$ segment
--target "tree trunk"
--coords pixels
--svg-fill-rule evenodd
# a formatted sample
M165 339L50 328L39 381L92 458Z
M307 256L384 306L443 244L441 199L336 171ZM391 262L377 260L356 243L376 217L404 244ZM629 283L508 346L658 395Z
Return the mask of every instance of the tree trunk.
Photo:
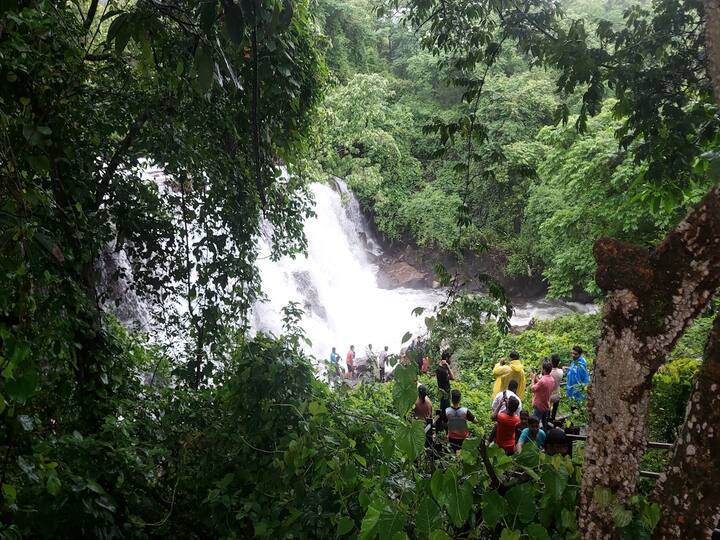
M720 104L720 0L704 0L705 33L707 64L707 69L713 84L713 87L716 103Z
M655 540L677 539L710 539L714 528L720 518L720 410L720 316L717 316L709 337L705 352L705 359L689 402L684 425L676 444L670 464L656 486L654 497L661 507L661 519L654 533Z
M603 316L603 328L589 392L590 427L586 448L579 520L585 539L609 539L618 537L609 509L594 499L593 494L598 487L608 488L620 501L625 501L635 492L641 457L646 445L647 413L652 377L689 324L701 311L720 287L720 186L716 185L652 254L639 247L608 239L600 239L593 249L598 265L596 280L599 286L609 293Z

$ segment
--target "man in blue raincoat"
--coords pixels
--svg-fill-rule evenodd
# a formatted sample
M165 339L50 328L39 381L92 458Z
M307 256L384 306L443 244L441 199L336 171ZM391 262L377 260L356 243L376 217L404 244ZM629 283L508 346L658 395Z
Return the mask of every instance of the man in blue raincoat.
M572 359L567 372L567 382L566 391L568 399L581 401L586 399L586 395L584 386L589 383L589 377L587 369L587 364L585 359L582 355L583 351L579 346L574 346L571 353Z

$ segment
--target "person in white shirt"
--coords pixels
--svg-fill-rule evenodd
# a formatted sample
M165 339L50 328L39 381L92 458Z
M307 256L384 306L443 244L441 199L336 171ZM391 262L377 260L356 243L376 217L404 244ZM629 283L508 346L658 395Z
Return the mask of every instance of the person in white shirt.
M378 354L378 358L380 377L380 382L385 382L385 369L388 363L388 357L389 355L388 350L388 346L385 346L383 350Z
M502 391L498 392L493 401L492 406L492 410L495 411L502 401L504 399L510 400L508 399L513 396L519 401L519 405L515 414L519 414L522 409L522 401L520 397L516 394L518 387L518 382L515 380L511 380L508 385L507 390ZM506 412L506 406L502 404L502 408L498 412Z
M555 381L555 386L551 396L551 400L552 408L550 418L553 425L555 422L557 412L561 398L560 385L562 379L564 375L564 371L560 366L560 355L554 352L551 356L551 362L552 366L551 375Z

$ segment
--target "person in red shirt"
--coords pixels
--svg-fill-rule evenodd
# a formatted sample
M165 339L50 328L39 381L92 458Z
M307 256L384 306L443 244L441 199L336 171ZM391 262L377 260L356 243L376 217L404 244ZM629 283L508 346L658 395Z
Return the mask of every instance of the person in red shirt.
M517 414L517 410L520 404L518 398L511 396L502 400L496 407L493 417L496 421L496 428L495 443L499 446L504 449L507 455L513 455L516 442L516 428L520 423L520 419ZM504 404L506 412L499 412Z
M555 379L551 376L552 366L550 362L544 361L542 368L542 377L538 377L538 375L533 369L532 373L533 409L532 415L537 417L542 422L543 428L547 433L548 423L551 407L551 396L555 387Z

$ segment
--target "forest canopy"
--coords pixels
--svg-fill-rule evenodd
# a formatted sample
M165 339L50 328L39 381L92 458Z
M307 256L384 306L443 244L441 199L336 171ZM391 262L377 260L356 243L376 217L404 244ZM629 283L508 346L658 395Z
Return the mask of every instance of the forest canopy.
M319 538L402 539L709 538L720 516L720 439L713 430L720 422L720 317L716 317L720 272L720 135L720 7L715 0L472 2L449 0L200 0L64 1L7 0L0 8L0 538ZM352 377L342 367L308 355L300 304L288 302L278 336L250 330L251 307L263 296L258 267L261 239L270 247L270 259L300 256L308 249L302 223L314 213L311 183L343 177L388 250L402 247L457 263L456 269L436 268L448 298L424 318L427 330L401 357L387 356L391 381ZM487 444L501 410L492 410L494 371L508 355L521 375L532 381L554 353L565 367L590 369L591 378L559 392L561 421L588 435L568 454ZM460 290L450 274L465 262L483 256L501 261L500 273L543 281L550 297L602 301L602 314L563 318L509 331L510 300L491 279L489 296ZM458 374L447 379L476 417L456 454L444 446L451 438L435 427L441 452L429 451L427 418L417 418L417 402L443 403L451 397L436 372L451 368ZM134 326L120 323L120 308L133 299L147 308L147 317ZM648 437L674 445L672 452L647 451ZM537 396L534 382L519 396L528 406Z

